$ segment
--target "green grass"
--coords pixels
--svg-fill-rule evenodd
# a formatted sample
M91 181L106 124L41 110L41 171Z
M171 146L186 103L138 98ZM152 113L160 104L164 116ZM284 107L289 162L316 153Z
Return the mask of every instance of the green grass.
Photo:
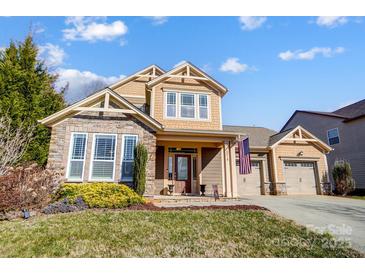
M84 212L35 217L27 221L21 220L0 222L0 257L358 257L363 255L349 248L341 246L329 248L327 244L331 241L332 237L328 235L321 235L310 232L303 227L297 226L293 222L279 218L268 212L260 211L211 210L153 211L137 211L89 210Z
M349 198L361 200L365 200L365 196L348 196Z

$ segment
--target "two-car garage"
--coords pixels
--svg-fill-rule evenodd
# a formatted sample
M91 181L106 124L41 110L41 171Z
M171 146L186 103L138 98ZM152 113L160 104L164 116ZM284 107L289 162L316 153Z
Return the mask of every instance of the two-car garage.
M239 174L238 159L238 153L236 153L237 195L241 197L248 195L260 195L264 194L285 195L309 195L324 194L328 189L329 179L326 155L333 149L303 128L299 126L296 128L275 134L264 128L244 127L237 128L248 135L250 143L251 166L252 172L249 174ZM230 131L235 130L235 127L229 126Z

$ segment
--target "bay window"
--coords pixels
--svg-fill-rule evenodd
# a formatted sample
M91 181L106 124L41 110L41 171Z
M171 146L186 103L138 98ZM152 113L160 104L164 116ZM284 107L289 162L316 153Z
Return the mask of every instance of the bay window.
M67 176L69 180L71 180L82 181L83 177L84 164L85 158L85 154L87 139L87 134L85 133L72 133L71 138L71 142L69 154L68 176Z
M121 174L121 178L123 182L129 182L133 181L133 174L134 154L134 150L138 140L138 136L136 135L123 135L122 152L122 159Z
M114 178L115 154L116 144L116 135L106 134L95 134L94 137L93 151L91 169L91 180L101 180L112 181Z

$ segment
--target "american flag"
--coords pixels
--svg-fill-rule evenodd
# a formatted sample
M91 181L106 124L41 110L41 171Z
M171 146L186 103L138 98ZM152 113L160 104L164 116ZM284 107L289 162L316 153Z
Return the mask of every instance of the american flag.
M250 157L249 140L250 139L246 138L238 142L239 158L239 173L242 174L250 174L251 172L251 161Z

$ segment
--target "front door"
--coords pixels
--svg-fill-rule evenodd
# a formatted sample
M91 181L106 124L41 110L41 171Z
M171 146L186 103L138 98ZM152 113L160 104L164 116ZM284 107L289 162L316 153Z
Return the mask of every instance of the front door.
M178 193L191 193L191 156L189 155L175 155L175 172L176 170L175 179L175 192Z

